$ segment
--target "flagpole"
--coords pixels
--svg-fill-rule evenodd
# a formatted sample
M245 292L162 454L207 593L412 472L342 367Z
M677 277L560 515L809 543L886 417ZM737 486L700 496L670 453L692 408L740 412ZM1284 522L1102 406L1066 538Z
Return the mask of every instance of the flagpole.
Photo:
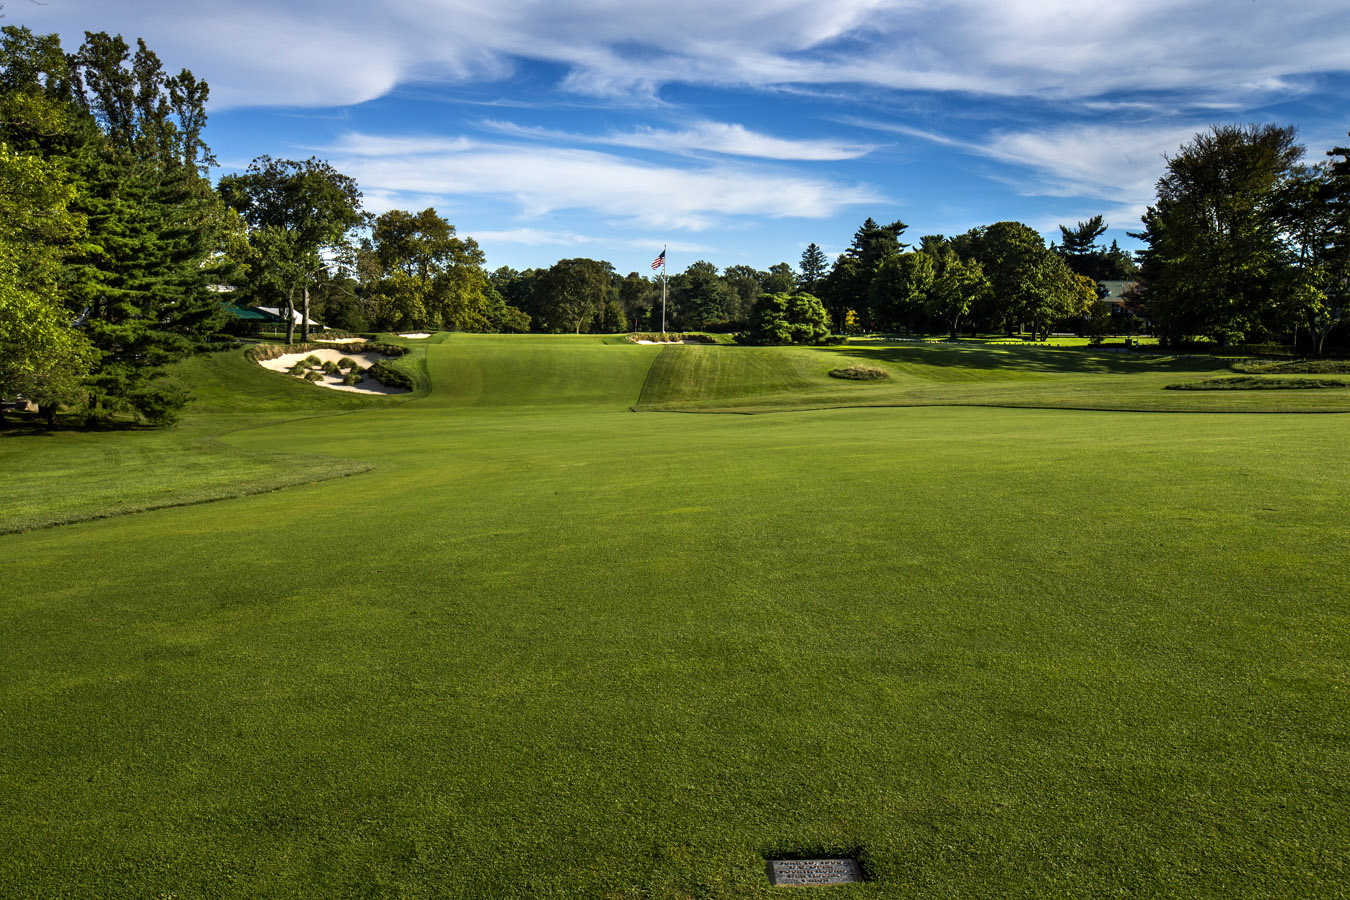
M662 338L664 339L666 331L666 309L667 287L666 264L665 258L666 254L666 249L663 245L662 258L663 299L662 314Z

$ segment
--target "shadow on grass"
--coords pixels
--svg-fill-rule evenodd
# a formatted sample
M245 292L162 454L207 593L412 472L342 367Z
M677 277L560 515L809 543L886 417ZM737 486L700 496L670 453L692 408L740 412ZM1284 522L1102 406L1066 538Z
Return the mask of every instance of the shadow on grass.
M107 433L156 431L159 427L140 422L111 420L100 420L90 423L83 417L58 417L55 423L49 426L45 419L38 414L14 413L10 411L0 423L0 438L34 436L50 436L61 433Z
M915 366L997 370L1014 370L1047 373L1078 374L1126 374L1155 372L1215 370L1228 368L1226 362L1210 358L1176 358L1141 356L1073 348L1015 347L996 348L966 345L894 345L846 346L809 348L824 354Z

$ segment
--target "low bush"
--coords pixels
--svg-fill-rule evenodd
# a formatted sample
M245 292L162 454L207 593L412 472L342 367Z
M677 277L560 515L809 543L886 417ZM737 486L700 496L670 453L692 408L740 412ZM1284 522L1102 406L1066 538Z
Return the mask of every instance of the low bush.
M308 366L302 361L297 361L287 369L288 374L299 377L305 375L308 370Z
M395 367L388 360L380 360L370 367L365 374L384 385L390 387L402 388L410 390L415 386L412 376L402 370Z
M322 363L321 368L326 374L335 375L341 374L339 365L336 361L328 360Z
M348 372L343 378L341 384L349 386L358 384L364 380L364 376L359 369L355 368Z
M304 376L305 379L312 382L319 382L323 380L323 373L316 371L308 371Z
M886 380L890 378L889 372L880 368L863 364L856 364L851 366L832 370L828 373L830 377L852 380L867 381Z
M660 343L682 342L689 343L702 343L713 344L717 343L716 338L710 334L700 333L677 333L673 332L655 333L646 332L640 333L635 332L627 335L626 339L630 342L650 341Z
M337 361L336 365L338 369L355 369L359 367L356 361L348 357L344 357Z
M366 352L373 352L390 357L399 357L409 353L409 348L405 346L401 345L378 342L369 342L356 349Z
M1271 377L1262 377L1250 376L1230 376L1191 382L1174 383L1164 386L1169 390L1286 390L1340 388L1350 387L1350 382L1334 379Z
M320 349L318 345L312 344L304 344L290 345L267 343L253 345L246 352L247 357L256 362L261 362L277 358L291 353L302 352L308 352L316 349Z
M323 363L317 355L310 354L301 361L308 366L319 366Z

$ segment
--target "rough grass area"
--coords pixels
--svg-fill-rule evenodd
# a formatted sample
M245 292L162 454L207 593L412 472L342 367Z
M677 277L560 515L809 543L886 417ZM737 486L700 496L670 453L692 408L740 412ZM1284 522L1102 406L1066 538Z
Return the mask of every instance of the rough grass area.
M1350 721L1346 714L1350 635L1350 453L1343 416L1227 415L959 407L837 409L768 416L634 414L628 410L667 353L744 349L610 345L589 337L454 335L426 346L427 393L402 404L333 394L326 415L290 403L308 387L236 362L276 388L275 421L218 439L245 457L305 452L371 463L369 473L255 496L0 537L0 847L0 898L289 898L760 900L796 896L765 878L765 855L855 849L873 880L826 894L871 900L1339 898L1350 883ZM724 395L781 391L786 378L858 392L928 382L934 392L1045 388L1065 374L1054 357L881 356L895 383L832 383L827 370L861 360L830 352L752 349L744 386L723 382ZM216 383L218 431L257 417L257 385L232 369L203 365L182 375ZM1115 391L1134 374L1155 386L1178 372L1118 369L1086 357L1061 391ZM149 492L162 476L152 465L126 468L120 489ZM90 436L111 466L131 456L121 434ZM42 470L28 444L5 462ZM706 356L704 372L730 380L733 368Z
M1350 374L1350 360L1328 359L1307 359L1303 360L1274 361L1264 360L1242 360L1231 365L1234 371L1249 374Z
M878 367L861 364L857 364L843 368L833 369L828 372L829 377L859 381L871 381L886 380L890 379L890 373L884 369Z
M0 433L0 467L7 476L0 480L0 534L168 507L239 497L367 471L373 463L341 453L317 453L299 442L261 454L247 452L221 439L225 434L271 422L341 414L393 404L407 397L388 398L330 391L316 392L290 378L279 378L247 360L243 351L192 358L177 366L171 378L196 396L177 427L165 429L117 427L106 431L65 428L50 432L34 424Z
M1344 380L1320 378L1265 376L1232 376L1169 384L1164 387L1169 390L1198 391L1299 390L1335 388L1343 388L1350 386Z

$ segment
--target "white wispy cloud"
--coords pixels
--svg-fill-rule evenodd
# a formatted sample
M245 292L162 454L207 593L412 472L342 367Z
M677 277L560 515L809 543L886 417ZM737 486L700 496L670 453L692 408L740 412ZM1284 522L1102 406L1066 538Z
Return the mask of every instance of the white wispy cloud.
M902 124L850 118L847 123L963 151L971 156L987 158L1012 166L1013 170L991 175L1030 196L1085 197L1121 204L1123 209L1142 211L1164 169L1166 157L1207 127L1197 122L1130 125L1126 124L1075 124L1020 130L996 130L977 139L963 139Z
M1219 99L1288 90L1309 73L1350 71L1350 7L1341 0L1234 3L1229 0L1141 0L1111 5L1070 0L946 0L938 5L910 0L751 0L733 5L717 0L688 0L674 15L667 4L653 0L593 0L565 5L546 0L288 0L234 0L201 6L163 0L67 0L40 5L13 5L6 11L13 23L75 36L87 27L145 36L170 65L189 65L213 84L213 100L220 105L343 105L379 97L401 82L490 82L508 75L518 59L540 60L564 66L566 88L599 95L652 92L669 83L753 86L851 84L924 91L962 91L989 95L1094 98L1133 92L1180 92Z
M481 124L490 129L508 135L575 144L606 145L679 154L709 152L723 155L791 161L832 161L856 159L872 152L874 146L829 139L786 139L753 131L740 124L702 121L680 131L641 126L629 131L616 131L595 135L588 135L530 126L504 121L488 120Z
M524 216L541 216L560 211L582 211L646 226L699 230L725 220L747 217L782 218L787 217L826 218L850 206L879 202L880 194L873 188L758 166L729 163L679 167L655 165L593 150L498 144L423 137L378 137L349 133L328 150L337 168L355 177L368 194L391 201L403 195L434 197L492 196L513 199Z
M568 231L544 229L528 227L522 227L513 229L476 231L470 235L481 244L505 243L532 246L576 246L601 243L608 243L599 238L582 235Z

